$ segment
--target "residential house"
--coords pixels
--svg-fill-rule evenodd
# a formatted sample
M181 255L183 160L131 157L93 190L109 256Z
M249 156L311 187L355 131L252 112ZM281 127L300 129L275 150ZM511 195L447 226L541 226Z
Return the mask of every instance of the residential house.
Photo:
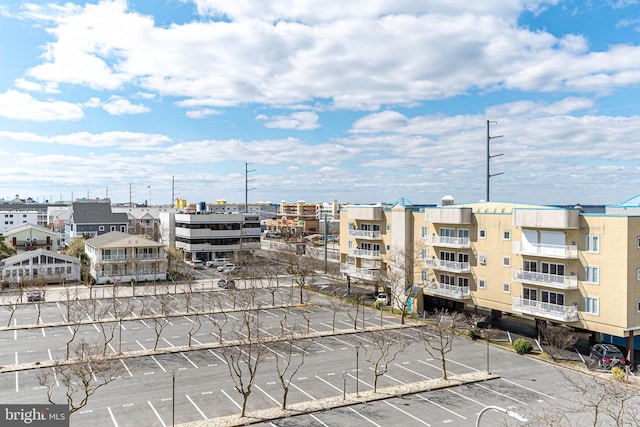
M163 244L137 235L133 235L118 231L112 231L107 233L85 240L85 252L89 262L89 273L97 284L118 283L132 283L150 281L159 281L166 280L167 265L165 248Z
M65 225L65 244L67 245L71 243L74 238L81 237L88 238L108 233L114 231L118 231L124 233L128 233L128 217L126 213L114 213L112 211L109 199L100 199L102 200L82 201L77 201L72 203L71 210L71 214Z
M4 235L5 243L15 249L17 253L35 250L40 248L56 252L58 248L57 241L57 234L48 228L28 223L24 223L8 229Z
M80 280L80 260L76 258L41 248L21 253L4 259L0 263L0 267L3 282L8 284L19 283L22 285L33 285L58 284L68 282L72 282Z

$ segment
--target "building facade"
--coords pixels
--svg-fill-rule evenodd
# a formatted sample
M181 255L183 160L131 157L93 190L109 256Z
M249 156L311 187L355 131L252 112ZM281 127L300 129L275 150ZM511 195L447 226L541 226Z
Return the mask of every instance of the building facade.
M4 235L6 244L14 248L18 253L40 249L45 249L49 251L57 251L58 247L57 242L57 233L47 228L28 223L24 223L7 230Z
M65 244L68 245L77 237L86 237L90 238L111 232L116 231L127 233L129 220L127 214L122 212L116 213L112 212L110 201L107 198L102 200L78 201L72 203L70 216L65 223Z
M232 258L244 251L252 251L260 248L260 236L261 232L259 216L255 214L235 213L214 214L208 213L175 213L160 213L160 226L163 242L167 245L182 251L186 260L197 260L207 261L219 258Z
M497 318L506 313L544 322L566 325L579 330L591 332L593 339L606 334L623 339L627 348L632 348L640 326L640 212L608 208L604 212L592 213L576 207L560 207L491 202L456 205L445 199L442 206L418 206L400 202L393 205L349 206L341 211L341 274L377 287L386 287L392 294L399 295L411 284L423 287L424 303L427 309L439 308L477 310Z
M85 240L85 252L89 261L89 273L97 284L134 283L138 282L166 280L166 273L167 265L165 248L163 244L147 239L141 236L133 235L117 231L113 231Z
M69 256L40 248L35 250L17 254L0 261L0 266L3 282L9 284L20 284L23 286L36 286L52 284L59 284L67 282L72 282L80 280L80 263L79 259Z

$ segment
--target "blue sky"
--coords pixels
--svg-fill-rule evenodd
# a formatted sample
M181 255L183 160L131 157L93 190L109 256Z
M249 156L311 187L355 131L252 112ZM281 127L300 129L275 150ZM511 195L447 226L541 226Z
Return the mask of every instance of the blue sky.
M640 6L636 0L587 1L488 0L476 3L465 0L352 0L348 2L320 0L195 0L9 1L0 6L0 198L31 197L38 201L108 196L115 202L170 203L172 193L191 202L223 200L245 202L245 164L249 162L249 201L331 201L359 203L391 202L403 196L417 203L436 203L445 195L453 195L457 202L474 202L486 198L486 121L491 120L492 143L491 154L504 154L491 160L491 184L491 200L557 204L617 204L640 192Z

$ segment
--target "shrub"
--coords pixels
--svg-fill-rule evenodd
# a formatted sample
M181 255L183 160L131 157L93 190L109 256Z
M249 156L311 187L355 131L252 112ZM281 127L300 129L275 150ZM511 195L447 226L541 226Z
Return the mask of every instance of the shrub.
M468 335L472 340L476 340L482 337L481 330L477 327L470 327L468 330Z
M614 366L611 370L612 376L614 380L620 381L624 380L626 376L626 372L623 368L616 366Z
M524 338L518 338L513 344L513 346L515 350L518 354L528 354L532 352L533 348L533 347L532 343L528 340Z

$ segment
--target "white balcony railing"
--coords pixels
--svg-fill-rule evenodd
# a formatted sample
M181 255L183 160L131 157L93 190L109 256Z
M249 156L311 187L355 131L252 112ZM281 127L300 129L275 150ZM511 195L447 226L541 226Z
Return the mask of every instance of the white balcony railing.
M349 248L348 251L348 255L350 256L364 258L375 259L379 259L381 256L381 252L378 250L370 250L355 248Z
M446 271L461 273L466 273L470 272L470 262L457 262L453 261L441 260L431 258L429 259L424 259L425 265L430 268Z
M379 231L363 230L359 230L349 229L348 233L349 237L367 239L381 239L381 232Z
M425 236L423 237L425 244L435 246L447 247L460 248L470 248L470 241L469 237L452 237L444 236L432 235L430 236Z
M512 297L512 309L515 311L541 317L564 322L574 322L578 320L578 311L576 305L567 306L547 303L536 300L532 300L519 297Z
M518 254L533 256L567 259L574 259L578 257L578 252L577 245L562 245L540 244L536 244L521 242L513 242L513 253Z
M565 276L561 275L556 275L545 273L535 272L520 270L513 270L513 280L524 283L538 284L543 286L557 288L557 289L572 290L578 288L578 281L576 275Z
M365 280L377 280L380 276L380 272L378 269L374 269L358 268L352 265L343 264L340 268L341 273L349 275L351 278Z
M469 286L460 286L452 285L436 282L430 282L425 284L424 292L449 298L458 299L466 299L470 298L470 291Z

